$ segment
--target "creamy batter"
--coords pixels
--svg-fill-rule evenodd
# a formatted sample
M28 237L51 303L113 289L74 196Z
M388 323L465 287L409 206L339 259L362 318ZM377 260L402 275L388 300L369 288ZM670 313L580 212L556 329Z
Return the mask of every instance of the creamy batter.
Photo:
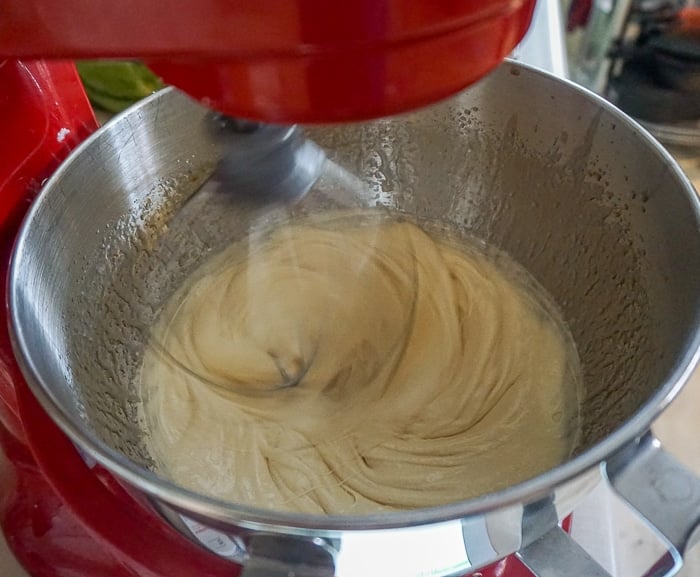
M148 431L148 444L161 472L177 483L204 494L247 505L312 513L355 514L439 505L479 495L525 480L562 462L570 455L577 434L579 374L576 353L562 322L528 279L502 255L494 260L478 249L430 235L411 222L343 215L323 220L286 225L232 247L205 265L171 300L153 330L154 347L146 352L142 374L143 412Z

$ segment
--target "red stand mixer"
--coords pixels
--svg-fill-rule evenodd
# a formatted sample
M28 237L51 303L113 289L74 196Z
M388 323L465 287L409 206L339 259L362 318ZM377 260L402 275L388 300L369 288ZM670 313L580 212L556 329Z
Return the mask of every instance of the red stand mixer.
M74 147L98 127L73 64L32 58L146 57L155 70L196 97L227 113L270 121L344 121L389 114L420 106L459 91L497 65L521 39L529 24L534 4L531 0L457 3L407 2L358 2L346 3L269 1L245 4L214 0L205 3L171 2L141 3L75 2L71 5L20 1L5 5L0 23L0 55L23 59L0 62L0 116L5 136L0 171L0 229L2 233L2 271L5 276L14 238L25 211L43 182ZM71 443L47 417L27 389L14 360L5 321L0 332L2 365L0 441L7 460L2 465L0 522L11 549L32 577L156 577L229 576L237 573L237 567L197 547L137 502L101 467L88 468ZM529 574L515 558L507 558L481 574L515 577Z
M339 2L266 0L250 3L209 0L196 5L182 1L116 4L76 0L59 6L44 0L8 0L0 24L0 74L0 122L6 135L0 161L0 266L5 277L21 221L42 184L79 143L98 127L73 65L64 59L100 57L138 57L148 63L164 80L226 115L275 123L335 123L388 116L432 103L458 92L495 68L523 38L533 13L533 0L442 2L402 0ZM205 547L199 547L131 493L109 471L79 452L43 409L26 384L14 355L5 310L0 338L0 443L7 459L0 462L0 523L12 551L33 577L178 577L238 575L241 567L206 550L236 545L207 527L189 527ZM531 574L513 554L473 575L481 577L524 577ZM541 494L542 509L533 511L551 521L549 495ZM630 426L616 442L631 439ZM273 575L293 575L287 570Z

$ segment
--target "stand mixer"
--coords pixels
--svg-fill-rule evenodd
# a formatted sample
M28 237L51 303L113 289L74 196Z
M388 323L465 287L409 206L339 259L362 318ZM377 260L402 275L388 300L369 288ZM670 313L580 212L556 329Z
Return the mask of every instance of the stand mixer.
M395 114L445 98L484 76L507 56L526 32L535 2L529 1L454 2L360 1L343 6L308 0L293 2L270 0L249 4L212 0L192 6L185 2L117 5L80 0L57 7L50 2L9 0L0 27L0 76L0 120L12 130L0 162L2 265L5 274L22 217L43 182L74 147L97 126L72 65L56 59L98 57L141 57L167 81L228 116L276 124L349 122ZM194 520L161 515L145 495L136 495L88 455L82 454L54 423L30 391L18 367L9 333L0 331L2 447L8 458L0 472L3 499L0 520L14 554L34 577L191 577L195 575L287 576L294 573L303 554L296 539L285 551L287 566L273 568L249 563L243 568L229 560L242 558L242 545L228 534ZM473 575L516 577L530 575L522 563L513 554ZM527 508L529 522L549 527L555 514L544 494ZM326 543L317 539L307 541L316 562L309 575L332 576L334 568L322 558ZM550 557L545 548L530 547L531 558L545 575ZM590 568L579 553L564 558L575 568ZM517 67L500 77L523 75ZM539 204L528 202L526 209L537 212ZM649 163L664 157L657 150ZM674 176L678 188L683 189L682 178ZM183 97L169 93L169 103Z

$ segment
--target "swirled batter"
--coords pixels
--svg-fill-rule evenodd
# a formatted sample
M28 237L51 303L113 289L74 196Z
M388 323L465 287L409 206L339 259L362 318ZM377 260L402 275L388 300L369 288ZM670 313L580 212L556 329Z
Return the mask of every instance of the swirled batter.
M271 509L316 513L353 514L439 505L471 497L523 481L558 464L570 456L578 428L578 366L571 340L546 299L502 256L490 259L483 251L431 235L408 221L340 216L329 220L287 225L234 246L211 261L172 298L153 333L158 346L146 352L142 375L143 411L149 433L148 444L162 472L184 487L226 500Z

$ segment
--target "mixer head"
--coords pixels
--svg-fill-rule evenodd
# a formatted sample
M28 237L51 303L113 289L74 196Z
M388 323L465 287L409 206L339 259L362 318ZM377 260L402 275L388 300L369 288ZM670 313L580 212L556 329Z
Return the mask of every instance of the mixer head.
M389 115L426 105L460 91L496 67L520 41L529 27L535 0L466 0L462 2L425 0L355 0L351 2L329 2L325 0L205 0L195 3L184 0L164 0L146 3L130 0L126 2L71 0L57 3L47 0L6 0L0 22L0 58L71 58L124 57L144 59L164 80L228 115L282 124L349 121Z

